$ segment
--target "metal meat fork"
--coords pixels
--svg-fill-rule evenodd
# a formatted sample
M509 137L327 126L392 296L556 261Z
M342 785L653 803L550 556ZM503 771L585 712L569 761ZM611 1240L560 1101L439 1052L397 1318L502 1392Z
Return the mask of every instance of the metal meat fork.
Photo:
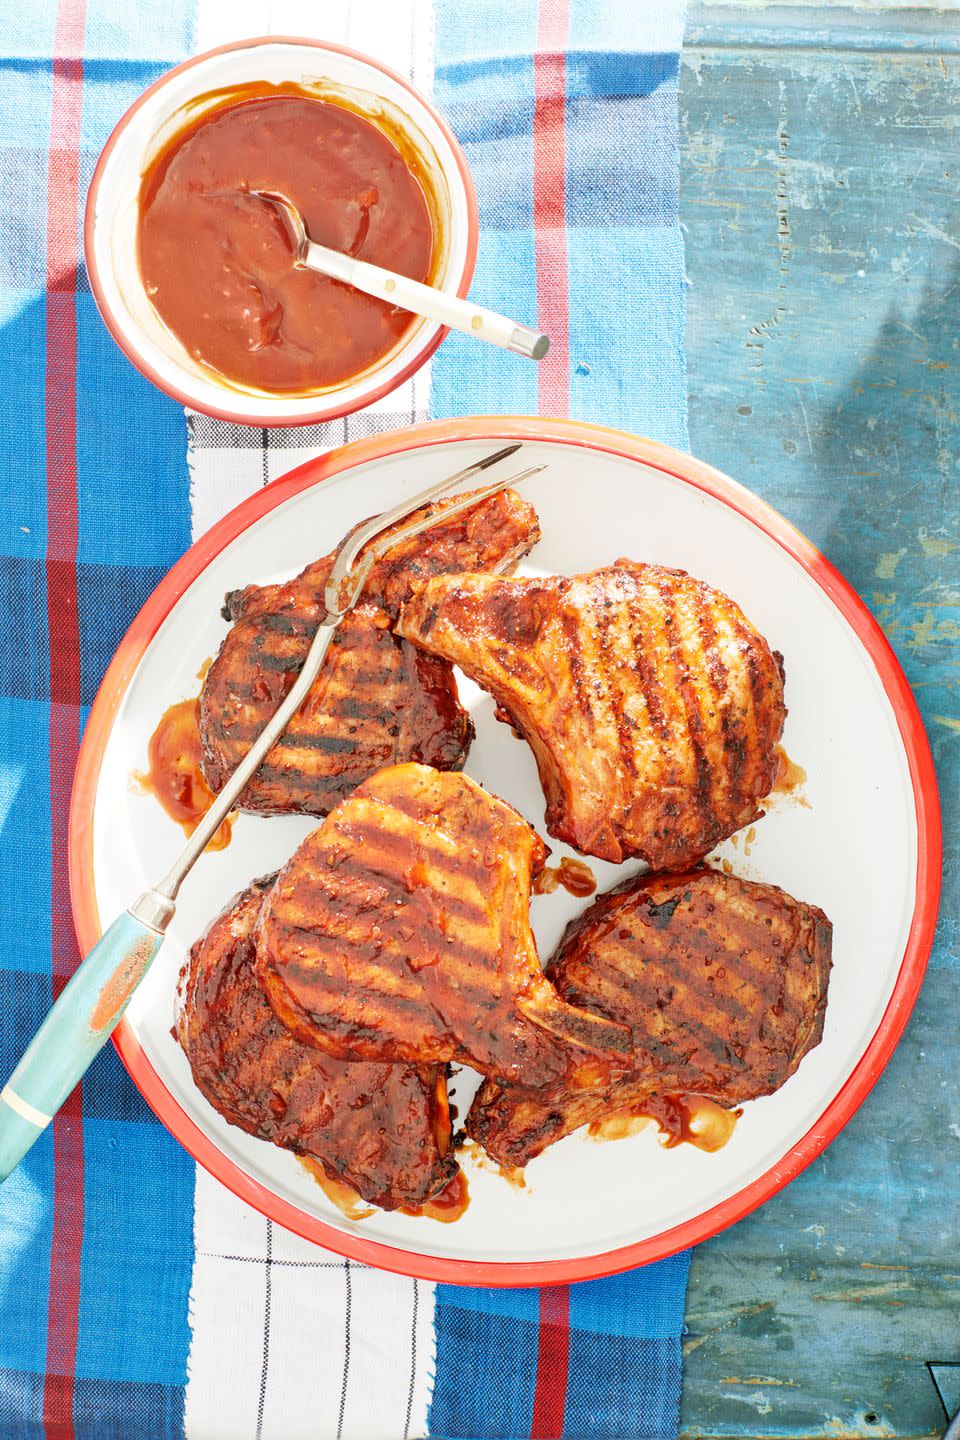
M296 683L227 782L164 879L115 920L81 964L54 1005L0 1095L0 1184L12 1172L71 1092L119 1022L132 995L158 951L174 912L182 883L252 777L303 704L318 675L339 621L356 605L373 564L397 544L540 472L545 466L535 466L456 499L436 513L421 517L376 541L377 536L429 502L521 449L514 443L426 489L352 530L338 546L325 589L326 619L320 624Z

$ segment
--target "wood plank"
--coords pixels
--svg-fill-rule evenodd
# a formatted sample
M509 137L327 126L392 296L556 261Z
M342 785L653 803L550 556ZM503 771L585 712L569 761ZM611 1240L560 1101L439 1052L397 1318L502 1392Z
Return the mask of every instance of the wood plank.
M958 371L960 364L960 57L906 44L891 49L750 45L701 29L701 44L688 47L682 77L682 219L688 233L690 448L768 499L811 537L850 579L881 621L919 697L938 765L946 822L947 868L937 947L915 1015L894 1060L857 1116L816 1165L756 1214L695 1252L688 1302L683 1427L684 1436L908 1437L941 1434L946 1416L925 1362L960 1361L960 1068L957 1064L960 744L957 643L960 638L960 455ZM944 36L955 49L958 17L944 15Z
M694 0L689 9L686 31L686 48L763 48L816 50L885 51L941 54L956 53L960 44L956 23L960 10L960 0L949 0L945 5L924 5L917 8L879 4L874 0L863 3L811 4L801 0L758 0L752 4L715 0Z
M895 10L915 14L919 11L950 11L960 9L960 0L818 0L817 10L834 12L848 10L855 10L873 13ZM758 11L772 8L769 0L732 0L726 7L731 10L734 6L739 11ZM776 9L810 10L810 0L777 0ZM690 9L694 15L700 7L695 3Z

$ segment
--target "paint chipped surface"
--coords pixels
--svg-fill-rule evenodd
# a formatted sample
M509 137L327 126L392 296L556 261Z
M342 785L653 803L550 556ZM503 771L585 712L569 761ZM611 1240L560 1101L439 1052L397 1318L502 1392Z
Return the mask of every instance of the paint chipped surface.
M898 550L893 552L884 552L879 555L873 572L877 578L888 580L895 576L898 565L907 552L906 547L902 547Z
M825 43L788 49L742 43L751 15L732 7L709 46L687 45L681 79L681 207L690 277L688 339L691 448L759 493L805 532L860 592L894 646L921 706L937 766L945 817L947 863L937 943L914 1016L888 1070L847 1129L815 1165L756 1214L695 1251L688 1297L682 1432L685 1437L816 1440L940 1436L946 1417L924 1361L960 1356L960 1279L956 1264L956 1146L960 1136L960 1067L956 1065L960 935L960 664L960 169L954 154L960 108L960 56L921 49L851 51ZM830 19L798 5L795 23L829 35ZM937 23L960 35L960 21L938 14ZM878 837L878 883L882 883L883 837ZM687 34L695 39L700 18L693 11ZM743 866L742 840L728 854ZM772 1414L745 1397L760 1393Z
M90 1030L97 1032L114 1026L142 976L152 959L157 947L157 937L144 936L132 945L102 988L90 1017Z

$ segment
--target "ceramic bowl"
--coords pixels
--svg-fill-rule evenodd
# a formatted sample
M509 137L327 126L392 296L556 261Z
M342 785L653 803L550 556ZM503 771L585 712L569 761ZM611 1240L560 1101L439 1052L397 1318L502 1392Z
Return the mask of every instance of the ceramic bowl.
M421 367L448 331L426 320L413 325L392 350L364 372L325 390L295 396L263 393L229 381L197 363L157 316L146 294L137 258L138 195L143 172L172 136L201 110L205 96L250 82L293 82L342 94L373 119L382 118L413 147L429 177L439 215L437 287L464 297L471 281L477 248L477 204L471 176L459 144L445 121L408 82L378 62L342 47L299 38L272 37L248 40L209 51L169 71L137 100L113 131L98 162L89 191L85 221L85 256L91 286L102 316L118 345L147 378L187 407L219 418L260 426L311 424L348 414L385 396Z

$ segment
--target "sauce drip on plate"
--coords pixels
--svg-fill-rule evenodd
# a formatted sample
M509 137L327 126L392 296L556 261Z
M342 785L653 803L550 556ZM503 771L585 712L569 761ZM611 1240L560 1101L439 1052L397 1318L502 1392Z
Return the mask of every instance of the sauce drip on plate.
M154 796L167 814L181 826L187 835L192 834L215 798L203 775L201 764L201 746L197 713L198 699L192 698L176 702L165 711L151 737L148 747L148 768L146 773L135 773L134 779L142 790ZM207 850L222 850L231 842L232 817L227 817L207 846Z
M692 1095L667 1095L652 1097L646 1102L642 1111L618 1113L589 1124L588 1134L598 1140L620 1139L636 1133L652 1121L659 1127L661 1143L668 1149L685 1142L710 1153L719 1150L728 1142L742 1111L725 1109L707 1097Z
M433 279L434 226L424 186L430 186L408 145L352 109L293 85L252 84L236 88L173 137L144 174L140 191L138 254L143 283L156 313L197 362L240 386L274 394L308 394L334 386L363 372L389 352L416 321L407 312L312 271L294 267L292 246L277 208L249 192L271 189L285 194L300 211L313 241L424 281Z
M453 1223L461 1217L469 1206L469 1193L466 1178L462 1171L458 1171L444 1189L430 1200L419 1206L399 1206L399 1213L414 1217L430 1218L441 1223ZM351 1186L329 1177L319 1162L309 1157L299 1156L299 1162L313 1177L335 1207L349 1220L358 1221L367 1218L374 1213L375 1208L366 1204Z
M367 1218L374 1213L375 1208L366 1204L352 1187L329 1176L319 1161L307 1156L298 1156L299 1163L310 1174L332 1203L347 1220L357 1221Z
M805 805L809 804L799 792L807 781L807 773L804 768L792 761L782 745L778 744L774 749L779 763L772 794L783 796L792 796Z
M444 1189L430 1200L419 1206L400 1206L400 1212L409 1216L429 1218L442 1223L452 1223L458 1220L465 1212L469 1204L469 1192L466 1176L459 1170Z
M468 1157L476 1167L489 1173L498 1175L515 1189L522 1191L527 1189L527 1182L524 1168L502 1164L496 1161L475 1141L468 1137L463 1137L457 1147L458 1154Z
M587 897L595 892L597 883L591 868L584 861L563 857L557 866L545 866L533 882L533 894L553 894L561 885L571 895L577 897Z

